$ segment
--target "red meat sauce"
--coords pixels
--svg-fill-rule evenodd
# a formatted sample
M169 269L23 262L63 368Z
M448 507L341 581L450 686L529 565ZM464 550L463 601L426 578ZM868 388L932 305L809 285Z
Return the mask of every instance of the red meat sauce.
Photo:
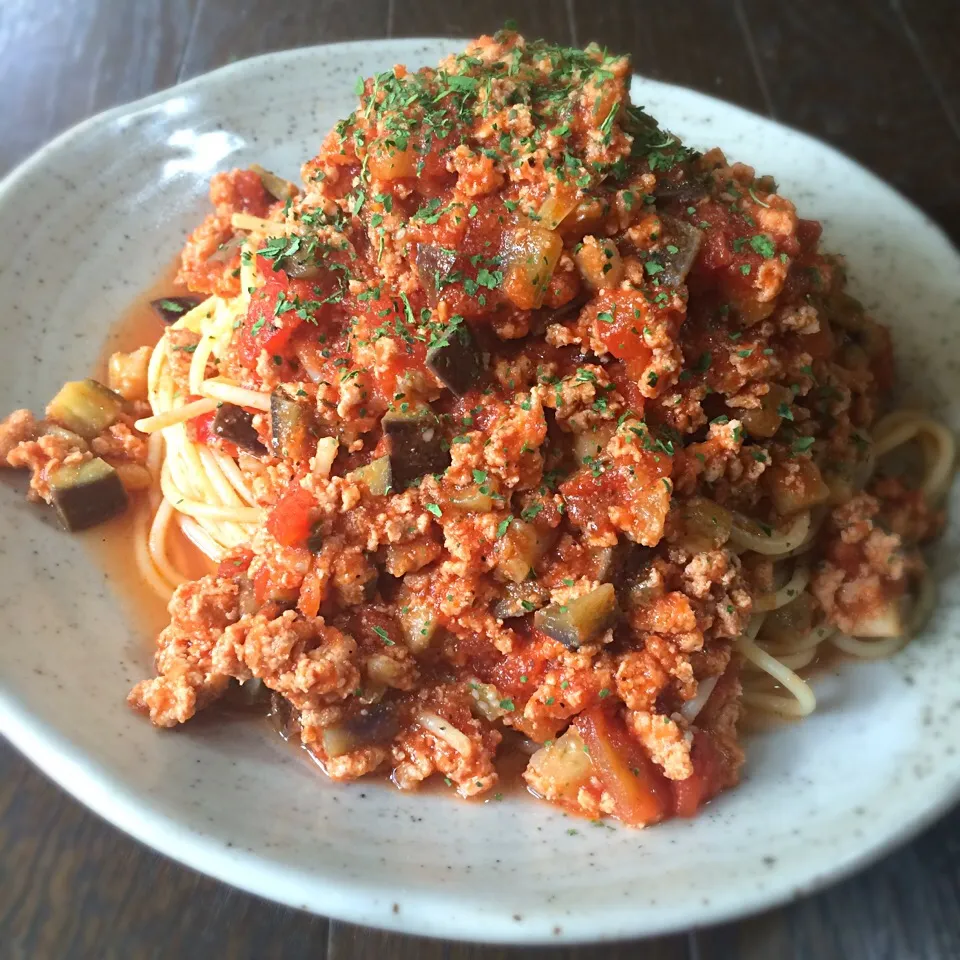
M283 703L304 746L335 780L387 772L405 790L436 775L465 798L497 790L497 754L504 733L538 750L524 774L531 791L576 813L640 824L691 814L740 776L738 664L731 645L749 618L760 567L743 563L722 534L700 528L689 505L705 502L779 526L827 500L830 483L856 466L855 432L867 429L893 371L889 339L843 291L843 262L819 252L820 225L800 218L772 181L714 151L701 155L686 148L628 101L629 62L596 49L569 50L504 32L480 39L436 70L392 69L365 81L357 111L334 128L303 170L304 189L284 202L260 194L247 170L225 175L214 184L215 212L187 243L181 275L199 293L238 294L241 255L211 260L218 246L242 240L255 250L249 306L218 371L259 392L285 390L311 422L307 451L275 453L269 416L253 420L265 444L264 526L213 575L178 589L157 653L158 676L136 687L130 702L162 727L183 722L238 682L258 681ZM835 592L863 566L835 546ZM387 457L393 481L384 491L361 470ZM277 224L252 232L229 226L237 211ZM190 426L196 442L224 445L205 418ZM396 419L428 424L414 442L399 440ZM714 689L695 715L682 712L708 678ZM337 440L335 459L320 469L317 443ZM428 465L401 480L413 459Z

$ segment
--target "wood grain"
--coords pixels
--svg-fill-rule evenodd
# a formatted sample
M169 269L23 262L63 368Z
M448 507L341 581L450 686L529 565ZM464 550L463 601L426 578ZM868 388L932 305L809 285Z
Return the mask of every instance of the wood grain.
M955 133L960 137L960 60L957 56L957 39L960 35L960 3L932 3L927 0L891 0L892 6L902 24L908 41L915 50L935 94L942 103Z
M699 960L767 960L774 957L778 960L848 960L852 958L902 960L923 960L960 957L960 926L957 922L960 884L960 810L955 810L941 824L925 832L916 842L887 857L866 871L818 895L744 921L698 934Z
M352 925L335 923L332 928L327 960L436 960L691 960L689 937L683 936L655 939L637 943L608 944L594 947L538 948L488 947L391 935L356 927Z
M718 95L821 135L889 178L960 237L960 61L956 56L960 11L958 0L813 0L799 4L772 4L765 0L691 0L662 4L619 0L339 0L0 0L0 129L0 174L61 129L85 116L242 57L271 50L360 37L434 35L468 36L493 31L512 16L528 34L581 44L593 40L631 53L640 72ZM300 914L227 888L152 853L93 816L45 780L8 746L0 745L0 958L277 958L281 960L600 960L806 960L952 960L960 956L960 811L956 811L909 846L833 889L747 921L642 943L523 951L399 937Z
M554 42L568 44L572 42L571 18L568 4L562 0L547 0L541 3L518 3L514 0L484 0L476 3L452 2L445 0L396 0L391 26L393 36L445 36L471 38L484 34L491 34L504 25L507 20L513 19L524 34L531 37L543 37Z
M904 31L903 23L891 5L873 0L822 0L801 4L772 4L765 0L738 0L744 11L746 29L751 37L769 93L774 115L784 122L810 132L839 147L889 181L959 236L956 228L960 213L960 140L931 81L932 62L924 48L918 47ZM939 10L957 9L957 4L936 4Z
M240 59L276 50L371 37L382 37L387 35L390 0L195 0L198 4L195 22L183 55L179 79L184 79Z
M729 0L702 0L696 3L598 3L594 0L573 0L577 44L595 41L611 49L630 52L636 72L653 78L694 88L735 102L760 112L766 112L766 104L761 82L751 58L745 38Z
M58 0L46 3L35 0L0 0L0 87L3 91L3 135L0 139L0 167L5 170L54 135L80 119L117 104L124 103L175 83L197 0L136 0L135 4L116 0Z
M274 905L222 885L148 851L90 813L39 775L7 745L0 748L0 956L47 960L118 957L127 960L155 957L253 957L274 960L321 960L325 955L328 921Z

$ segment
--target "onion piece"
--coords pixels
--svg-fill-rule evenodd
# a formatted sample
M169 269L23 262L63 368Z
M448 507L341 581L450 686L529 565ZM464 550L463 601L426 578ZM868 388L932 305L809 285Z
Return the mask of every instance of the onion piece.
M714 675L699 681L696 695L684 703L679 712L688 723L692 723L696 718L709 699L721 675Z
M494 685L481 682L478 678L472 678L468 685L474 701L472 709L474 713L491 722L495 721L506 715L508 711L501 705L502 697Z
M538 224L546 230L555 230L566 217L576 209L579 203L578 192L561 184L556 188L556 192L551 194L544 202L538 213L539 218Z
M266 192L279 201L293 200L297 195L299 190L294 184L258 164L251 164L249 169L258 175Z
M562 252L562 238L556 233L537 226L517 226L506 233L503 254L505 266L504 292L514 305L522 309L537 309L541 306L551 277Z

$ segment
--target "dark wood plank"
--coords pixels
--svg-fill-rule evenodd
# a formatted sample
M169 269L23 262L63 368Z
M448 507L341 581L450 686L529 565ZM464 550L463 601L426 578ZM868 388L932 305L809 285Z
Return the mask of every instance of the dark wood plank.
M389 0L250 0L198 0L198 13L183 60L179 79L185 79L233 61L268 52L318 44L387 35Z
M960 808L922 835L916 842L889 856L870 869L822 893L755 918L700 933L697 937L700 960L764 960L774 957L780 960L891 960L950 960L960 956L960 872Z
M502 947L488 947L400 936L371 931L345 924L333 924L327 960L692 960L687 936L668 937L637 942L588 947L524 948Z
M137 98L174 83L194 13L197 0L137 0L136 4L117 0L59 0L47 4L34 0L1 0L0 11L0 87L3 91L3 135L0 139L0 166L4 171L59 132L91 113Z
M733 6L726 0L701 0L695 3L663 3L642 5L626 0L598 3L594 0L572 0L575 17L576 42L582 44L593 40L613 50L631 53L635 71L650 77L694 88L732 101L760 112L767 112L768 105Z
M954 131L960 136L960 60L957 56L957 39L960 35L960 4L953 2L932 2L928 0L891 0L892 5L900 17L909 40L915 46L918 57L925 68L934 90L949 114Z
M324 960L328 921L276 906L234 890L146 850L91 814L40 775L5 743L0 751L0 956L31 958L97 958L113 956L133 960L150 957L247 957L268 960Z
M960 143L897 14L889 5L867 0L821 0L800 4L772 4L764 0L740 0L776 114L782 121L810 132L838 146L897 187L947 227L955 237L960 237ZM951 4L939 3L942 10Z
M573 41L568 5L564 0L519 0L484 0L480 2L450 2L446 0L418 0L414 2L397 0L391 22L392 36L444 36L471 38L495 32L509 19L516 21L518 27L526 36L546 39L559 43L569 44Z

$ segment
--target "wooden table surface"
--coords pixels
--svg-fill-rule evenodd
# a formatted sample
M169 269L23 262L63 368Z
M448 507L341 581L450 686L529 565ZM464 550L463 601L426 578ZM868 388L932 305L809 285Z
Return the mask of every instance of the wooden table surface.
M510 17L528 34L580 45L592 39L632 54L637 71L714 94L812 133L844 150L902 190L960 240L960 2L956 0L669 0L160 0L0 0L0 174L57 133L88 115L247 56L290 47L357 38L428 35L472 36L494 30ZM8 746L0 742L0 958L309 958L319 960L534 958L696 960L795 958L862 960L954 960L960 956L960 808L913 842L845 883L750 920L656 940L596 948L523 950L468 946L387 935L281 908L226 887L159 857L90 814L46 780Z

